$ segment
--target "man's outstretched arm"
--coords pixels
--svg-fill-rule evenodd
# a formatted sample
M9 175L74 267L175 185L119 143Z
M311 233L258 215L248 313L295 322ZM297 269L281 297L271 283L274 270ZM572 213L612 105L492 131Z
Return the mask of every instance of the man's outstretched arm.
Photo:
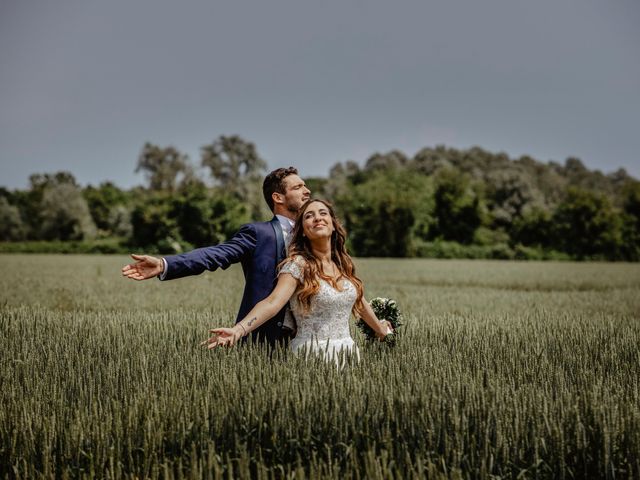
M164 272L164 264L163 259L147 255L143 255L131 254L131 257L137 262L126 265L122 268L122 275L124 276L138 281L156 277Z
M144 280L158 276L162 280L169 280L191 275L197 275L206 270L213 271L219 268L226 269L232 264L241 261L244 255L250 254L255 248L257 243L257 236L254 225L246 224L229 240L218 245L196 249L186 253L159 258L147 255L131 255L136 262L122 267L122 275L135 280Z

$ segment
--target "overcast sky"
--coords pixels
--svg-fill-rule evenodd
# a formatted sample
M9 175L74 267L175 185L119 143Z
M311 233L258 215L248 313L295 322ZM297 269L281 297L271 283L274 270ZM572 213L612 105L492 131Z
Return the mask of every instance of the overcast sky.
M358 0L178 1L160 0L58 1L1 0L0 11L0 187L27 188L29 174L70 170L83 185L110 180L125 189L144 182L141 174L134 174L138 154L146 141L180 149L199 165L201 147L223 134L238 134L254 143L271 168L295 164L304 176L326 176L334 163L352 158L362 164L373 153L399 149L411 156L422 147L443 144L464 149L476 145L516 157L526 153L544 162L577 156L589 167L609 173L621 167L640 178L640 3L636 0L481 0L404 1Z

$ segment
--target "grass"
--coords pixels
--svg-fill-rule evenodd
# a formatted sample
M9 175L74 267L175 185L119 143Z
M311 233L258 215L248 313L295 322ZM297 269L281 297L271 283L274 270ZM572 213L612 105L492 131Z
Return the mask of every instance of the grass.
M406 317L404 336L395 349L368 347L354 330L363 361L342 371L318 361L305 361L281 350L270 355L256 347L206 352L197 347L211 326L232 324L243 288L240 268L168 282L134 282L118 276L126 256L0 255L5 274L0 281L0 476L8 478L491 478L640 478L640 266L634 264L360 259L356 261L368 295L396 298Z

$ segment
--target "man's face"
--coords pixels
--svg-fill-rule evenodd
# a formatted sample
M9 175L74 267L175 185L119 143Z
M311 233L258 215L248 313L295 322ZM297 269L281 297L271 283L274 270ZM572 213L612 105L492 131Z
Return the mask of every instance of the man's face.
M307 201L310 196L310 191L306 186L303 180L295 173L284 178L285 189L284 200L284 205L287 210L292 213L297 213L301 206Z

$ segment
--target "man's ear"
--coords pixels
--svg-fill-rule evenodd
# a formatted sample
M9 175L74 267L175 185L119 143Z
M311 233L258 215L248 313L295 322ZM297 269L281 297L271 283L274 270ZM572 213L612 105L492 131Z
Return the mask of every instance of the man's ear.
M274 203L274 205L277 204L283 204L285 200L285 195L278 192L273 192L272 195L272 199Z

